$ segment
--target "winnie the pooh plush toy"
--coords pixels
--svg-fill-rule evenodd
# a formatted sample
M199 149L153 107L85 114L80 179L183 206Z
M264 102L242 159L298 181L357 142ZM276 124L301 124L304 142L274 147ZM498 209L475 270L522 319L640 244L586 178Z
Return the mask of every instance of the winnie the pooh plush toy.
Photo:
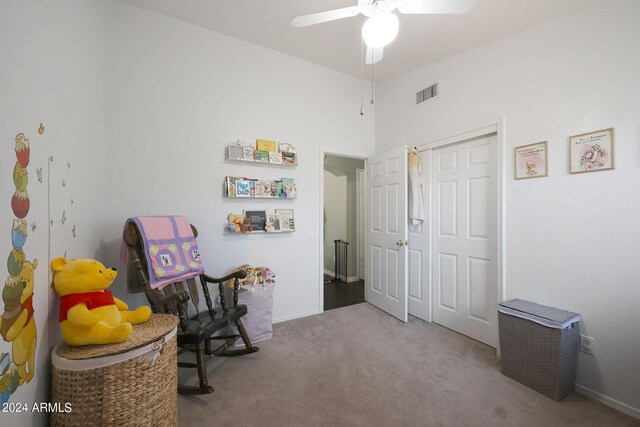
M110 286L117 274L115 269L107 268L98 261L91 259L73 259L68 261L64 258L52 259L51 266L54 272L53 284L56 291L60 296L60 303L59 320L63 336L67 344L74 346L93 344L106 344L126 341L132 333L132 324L143 323L149 319L151 312L149 307L143 306L133 311L129 311L125 303L112 295L106 288Z

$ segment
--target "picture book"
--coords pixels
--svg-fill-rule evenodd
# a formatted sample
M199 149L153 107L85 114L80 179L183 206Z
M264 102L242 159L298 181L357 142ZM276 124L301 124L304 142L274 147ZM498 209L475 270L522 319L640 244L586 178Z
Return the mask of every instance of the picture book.
M283 188L282 181L275 181L274 184L275 184L273 187L274 197L282 198L286 198L286 193L285 193Z
M296 151L296 147L293 145L287 142L280 142L279 145L279 151L282 152L294 152Z
M238 142L243 148L243 159L246 160L252 161L254 158L254 152L256 148L255 144L251 141L243 141L239 140Z
M229 159L239 160L243 160L244 158L244 149L242 145L238 143L234 143L229 145L228 154L229 152Z
M235 197L251 197L251 181L249 180L244 179L240 179L235 182L236 186Z
M255 151L254 152L254 160L258 162L269 162L269 152L264 150L257 150Z
M272 197L272 183L271 181L261 180L256 180L255 185L255 197Z
M278 215L279 219L280 231L294 231L295 227L293 209L277 209L276 212Z
M296 153L292 152L282 152L283 164L292 165L297 165L297 158Z
M251 219L251 223L254 231L265 231L266 219L266 212L263 210L244 210L244 216Z
M236 182L241 178L231 176L227 176L226 178L225 176L225 187L226 195L229 197L236 197Z
M273 164L283 164L282 155L280 152L269 152L269 162Z
M281 180L284 193L286 198L296 198L297 196L297 191L295 182L293 178L282 178L282 180Z
M268 212L267 215L266 219L265 230L268 232L279 232L281 231L280 227L280 223L279 216L277 213L273 212Z
M261 139L257 139L256 144L257 151L258 150L263 150L269 152L277 152L277 143L274 141Z

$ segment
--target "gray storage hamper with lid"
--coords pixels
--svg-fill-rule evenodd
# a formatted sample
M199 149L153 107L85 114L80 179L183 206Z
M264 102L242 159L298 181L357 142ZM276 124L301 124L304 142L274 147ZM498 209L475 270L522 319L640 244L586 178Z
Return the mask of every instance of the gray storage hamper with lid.
M498 304L499 328L501 355L501 371L505 375L557 401L562 400L574 390L576 366L580 335L579 330L580 315L574 313L516 299Z

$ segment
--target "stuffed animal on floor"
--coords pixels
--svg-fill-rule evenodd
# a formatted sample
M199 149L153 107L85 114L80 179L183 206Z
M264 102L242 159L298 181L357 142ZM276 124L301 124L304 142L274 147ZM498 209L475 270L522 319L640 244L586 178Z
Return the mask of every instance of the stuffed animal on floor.
M53 283L55 290L60 296L59 321L64 339L69 345L76 346L92 344L106 344L126 341L132 333L132 324L142 323L148 320L151 314L149 306L143 306L133 311L128 311L128 306L122 301L112 296L111 292L105 289L111 285L117 274L115 269L107 268L98 261L91 259L73 259L69 261L61 257L52 260L51 265L54 272Z

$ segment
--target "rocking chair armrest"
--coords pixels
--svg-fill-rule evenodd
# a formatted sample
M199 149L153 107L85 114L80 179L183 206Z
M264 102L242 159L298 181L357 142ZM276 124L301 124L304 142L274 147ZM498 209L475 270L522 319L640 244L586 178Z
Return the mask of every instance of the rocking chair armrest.
M229 280L234 279L236 278L240 280L246 278L247 274L245 270L240 270L232 273L222 278L215 278L211 276L209 276L203 273L202 276L204 280L208 283L222 283Z

